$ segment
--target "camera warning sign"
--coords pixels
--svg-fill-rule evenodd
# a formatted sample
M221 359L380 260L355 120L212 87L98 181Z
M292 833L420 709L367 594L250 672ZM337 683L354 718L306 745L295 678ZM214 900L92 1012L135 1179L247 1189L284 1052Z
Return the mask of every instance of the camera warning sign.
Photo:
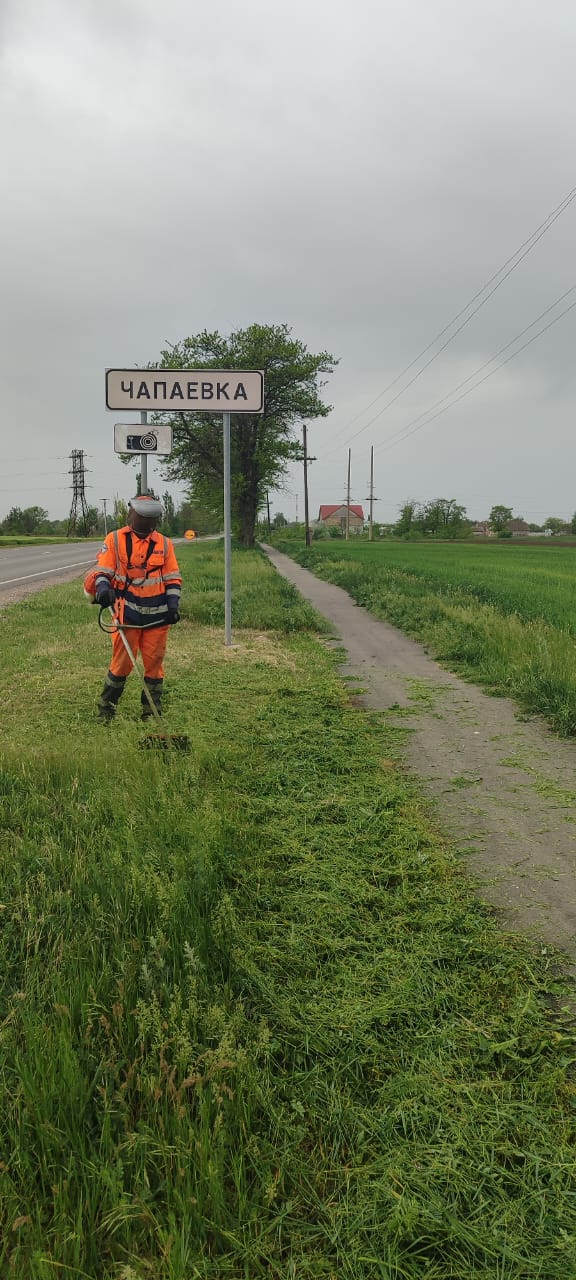
M123 454L128 453L166 455L172 453L172 427L168 424L162 424L146 426L116 424L114 430L114 451Z
M107 369L106 374L106 405L109 410L127 410L202 413L262 413L264 409L264 377L262 371L248 370L244 371L144 369L140 370Z

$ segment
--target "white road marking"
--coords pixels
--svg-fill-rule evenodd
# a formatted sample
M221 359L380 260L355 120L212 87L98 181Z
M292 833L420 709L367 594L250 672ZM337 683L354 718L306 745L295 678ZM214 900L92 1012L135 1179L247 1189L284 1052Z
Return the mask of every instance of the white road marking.
M81 567L85 565L92 565L95 561L91 559L87 561L75 562L52 569L48 569L38 572L8 580L0 580L0 586L13 584L34 578L47 576L50 573L60 572L72 567Z

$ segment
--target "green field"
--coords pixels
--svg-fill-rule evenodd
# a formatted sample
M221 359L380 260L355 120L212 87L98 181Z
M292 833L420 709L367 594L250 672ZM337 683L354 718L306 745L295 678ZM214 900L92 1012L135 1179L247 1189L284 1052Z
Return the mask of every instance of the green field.
M2 612L3 698L0 772L0 1274L10 1280L566 1280L576 1274L576 1037L559 1013L563 989L551 959L502 934L462 878L458 863L425 816L398 759L398 731L352 705L309 609L257 553L234 554L235 646L223 649L222 551L197 546L180 550L185 573L184 621L172 633L168 659L167 727L192 737L190 755L140 752L139 691L132 677L116 725L102 727L93 717L109 648L77 583L41 593Z
M336 540L316 543L309 549L295 547L293 541L276 544L323 577L343 587L359 603L423 641L433 656L493 693L510 695L524 712L542 714L556 731L567 736L576 734L576 547L516 546L507 542L480 545L350 541Z

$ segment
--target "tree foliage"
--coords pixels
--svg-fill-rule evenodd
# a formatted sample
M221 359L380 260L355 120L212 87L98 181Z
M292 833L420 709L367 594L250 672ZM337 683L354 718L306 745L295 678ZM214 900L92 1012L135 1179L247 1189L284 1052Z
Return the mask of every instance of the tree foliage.
M121 528L128 523L128 506L127 502L116 494L114 498L113 515L113 526L116 528Z
M498 534L504 532L507 524L512 518L513 513L511 508L501 504L498 504L492 507L488 521L493 531Z
M471 525L466 516L466 509L454 499L436 498L422 503L409 499L402 504L398 520L393 528L394 532L397 536L414 536L433 535L444 538L455 538L465 536L470 532Z
M23 509L15 506L11 508L7 516L2 522L1 528L3 533L8 534L35 535L47 531L46 527L49 523L47 510L36 505Z
M292 337L288 325L252 325L225 336L205 331L182 340L161 353L160 367L165 368L261 369L264 373L264 412L260 414L231 414L231 496L233 530L245 546L253 546L258 512L265 507L267 491L280 487L290 461L301 459L301 447L294 435L295 424L327 415L331 409L320 399L320 390L325 384L320 375L332 373L337 361L327 352L311 353L301 341ZM223 438L221 414L180 414L172 418L175 448L163 468L167 479L183 481L189 486L191 496L222 525L223 507Z
M570 524L563 518L550 516L545 520L543 528L550 531L553 536L570 530Z

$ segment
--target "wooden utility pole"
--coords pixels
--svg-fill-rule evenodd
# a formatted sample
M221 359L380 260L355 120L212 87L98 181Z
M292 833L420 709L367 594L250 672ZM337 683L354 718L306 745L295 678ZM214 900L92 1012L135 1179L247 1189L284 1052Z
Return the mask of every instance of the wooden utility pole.
M373 541L373 504L374 500L373 493L373 475L374 447L371 445L370 483L369 514L369 540Z
M268 533L270 536L271 530L270 509L269 494L267 491L267 499L266 497L267 505L267 515Z
M347 499L346 520L345 537L347 541L349 539L350 521L350 487L351 465L351 448L349 448L348 453L347 491Z
M369 495L367 499L369 503L369 541L373 540L373 511L374 503L379 500L374 495L374 446L371 446L370 478Z
M307 471L308 464L307 445L307 426L303 423L303 448L304 480L305 527L305 544L308 548L311 544L311 537L309 523L308 488Z

